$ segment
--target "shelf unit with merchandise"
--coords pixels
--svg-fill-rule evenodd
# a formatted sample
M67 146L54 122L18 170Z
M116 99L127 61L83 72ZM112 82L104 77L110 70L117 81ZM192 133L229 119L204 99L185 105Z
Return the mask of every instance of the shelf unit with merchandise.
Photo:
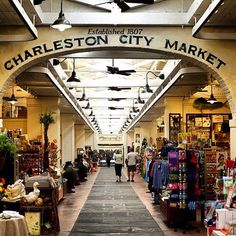
M171 151L168 153L169 169L169 182L167 188L169 192L169 199L162 199L160 203L160 208L162 213L166 219L169 224L180 226L183 228L187 227L187 224L191 222L196 221L196 199L194 198L195 190L195 180L196 176L195 174L197 169L196 164L196 159L192 155L192 153L188 153L184 150L180 150L176 151Z
M30 176L39 175L43 172L43 157L41 151L37 150L30 150L26 151L22 151L18 154L19 170L19 174L21 178L22 176L20 175L24 174L28 174L27 172L31 172L29 173Z

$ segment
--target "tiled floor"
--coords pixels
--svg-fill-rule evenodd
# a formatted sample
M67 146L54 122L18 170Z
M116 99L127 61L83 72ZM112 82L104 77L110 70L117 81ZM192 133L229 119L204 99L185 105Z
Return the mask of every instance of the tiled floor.
M88 181L82 183L76 187L76 193L66 194L64 200L60 203L58 207L60 223L61 230L58 236L67 236L70 232L86 200L93 185L95 180L100 169L98 171L90 173L88 177ZM134 183L130 183L132 187L153 217L165 234L167 236L174 236L183 235L183 231L179 229L176 233L173 228L169 228L165 223L159 209L158 205L153 205L150 193L147 193L146 185L142 178L136 174ZM187 230L185 235L200 236L207 236L206 230L198 225L191 229ZM123 181L126 181L126 171L124 168L123 175ZM114 177L114 183L115 181L115 175Z

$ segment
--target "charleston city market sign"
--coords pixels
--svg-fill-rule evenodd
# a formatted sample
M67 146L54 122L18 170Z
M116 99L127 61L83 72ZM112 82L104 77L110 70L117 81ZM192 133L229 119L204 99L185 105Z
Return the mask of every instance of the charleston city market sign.
M48 42L40 44L37 44L17 54L10 58L5 61L3 66L5 70L9 71L18 67L23 63L27 62L34 59L36 57L59 52L64 51L96 47L115 47L113 46L122 47L142 47L146 48L155 49L157 43L156 42L158 36L148 34L144 34L145 29L137 28L88 28L86 36L76 37L65 37L64 39L52 40L48 39ZM196 45L167 38L163 38L162 42L163 42L162 48L165 50L183 54L188 55L202 61L214 68L215 70L219 70L227 64L225 62L212 52L210 52ZM34 42L37 43L38 39Z

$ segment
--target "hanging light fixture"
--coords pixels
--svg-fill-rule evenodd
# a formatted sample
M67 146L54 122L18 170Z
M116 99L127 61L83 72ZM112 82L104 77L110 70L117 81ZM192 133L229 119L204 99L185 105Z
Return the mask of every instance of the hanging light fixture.
M61 61L57 60L59 59L54 58L53 61L53 66L56 66L60 64L66 60L68 59L66 58L65 58Z
M152 71L148 71L146 74L146 84L144 88L144 91L142 92L147 93L153 93L153 91L150 87L148 83L148 74L150 73L154 75L158 78L162 80L164 80L165 77L164 74L161 74L157 75L153 72Z
M57 29L60 31L65 31L63 30L68 29L72 27L70 23L65 17L63 11L63 0L61 0L61 8L58 19L51 25L52 28Z
M143 87L139 87L138 92L138 99L137 100L139 104L144 104L145 102L145 101L141 99L140 94L140 88L141 88Z
M159 126L160 127L165 127L165 124L163 119L161 123Z
M85 88L83 88L83 92L82 97L78 100L81 101L88 101L88 99L86 97L85 92Z
M91 109L89 101L86 106L85 105L84 109ZM90 116L91 116L91 115L90 114Z
M87 116L93 116L93 110L91 110L90 114Z
M134 105L134 104L136 100L137 99L133 99L133 105L132 109L131 109L133 113L138 113L139 112L139 108L138 110Z
M82 82L76 77L75 66L75 59L73 59L73 70L71 75L67 80L67 82Z
M8 101L9 103L13 105L17 103L19 101L15 98L14 91L14 84L12 87L12 94L9 100Z
M132 120L133 118L131 114L132 113L130 113L128 118Z
M207 101L208 103L213 104L217 102L217 99L214 97L213 92L213 79L211 75L211 94L208 100Z

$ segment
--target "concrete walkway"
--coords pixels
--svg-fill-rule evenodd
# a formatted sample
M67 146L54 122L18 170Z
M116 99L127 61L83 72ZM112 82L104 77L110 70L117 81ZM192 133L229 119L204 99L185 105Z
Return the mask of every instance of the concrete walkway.
M88 198L79 215L74 225L70 234L71 236L75 235L82 236L99 236L120 235L151 236L160 236L164 235L162 231L147 209L141 201L133 189L130 183L127 183L125 179L120 183L115 182L114 168L108 168L104 167L101 168L90 192Z

